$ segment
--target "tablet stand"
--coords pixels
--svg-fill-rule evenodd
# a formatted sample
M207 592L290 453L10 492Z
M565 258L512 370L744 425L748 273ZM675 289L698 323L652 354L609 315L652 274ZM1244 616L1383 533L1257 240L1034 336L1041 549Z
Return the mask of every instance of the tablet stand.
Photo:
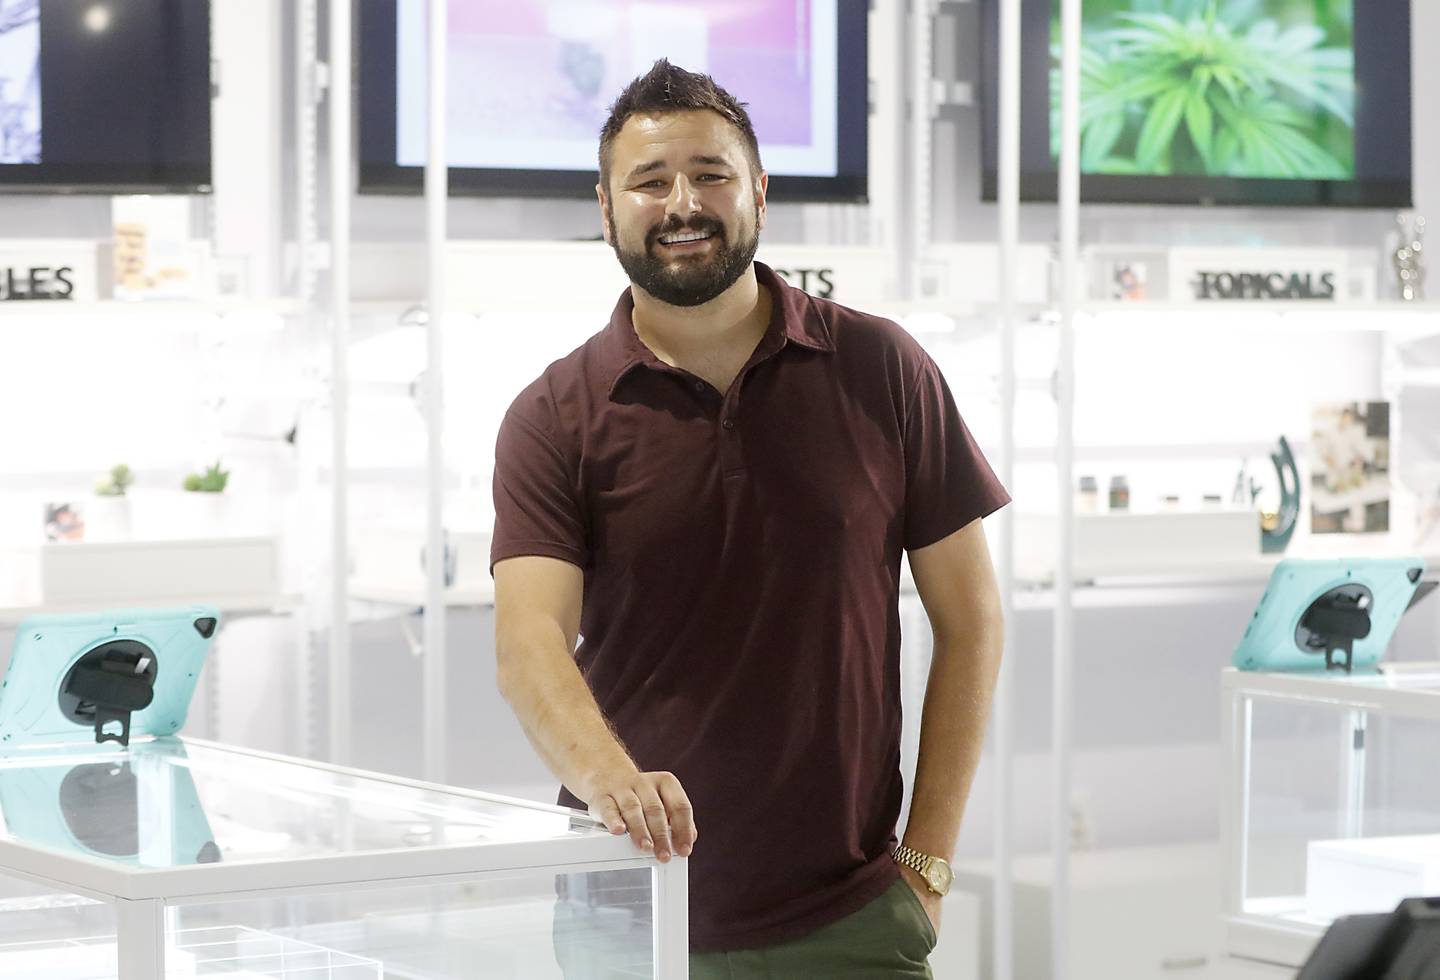
M105 643L86 654L72 667L62 682L60 692L61 710L79 723L93 723L96 744L113 741L128 747L132 713L148 707L153 700L157 658L150 647L137 641L125 639ZM119 733L107 731L107 726L119 724Z
M1373 593L1363 585L1351 583L1330 590L1311 603L1301 618L1296 630L1296 642L1302 649L1324 653L1326 670L1343 669L1347 674L1352 670L1354 641L1369 636L1371 629L1371 610L1373 606ZM1343 661L1337 659L1337 654L1343 654Z

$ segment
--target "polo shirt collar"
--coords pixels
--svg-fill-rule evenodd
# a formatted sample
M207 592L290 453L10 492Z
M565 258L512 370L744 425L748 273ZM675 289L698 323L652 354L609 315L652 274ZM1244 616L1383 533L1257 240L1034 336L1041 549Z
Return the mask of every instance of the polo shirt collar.
M767 265L757 261L753 263L757 281L769 289L773 300L771 320L759 347L773 352L791 343L816 351L833 352L835 348L828 323L812 305L810 295L790 285ZM607 373L612 379L608 389L612 398L621 380L640 364L659 368L664 365L639 339L633 324L634 298L627 287L619 298L604 333L602 350Z

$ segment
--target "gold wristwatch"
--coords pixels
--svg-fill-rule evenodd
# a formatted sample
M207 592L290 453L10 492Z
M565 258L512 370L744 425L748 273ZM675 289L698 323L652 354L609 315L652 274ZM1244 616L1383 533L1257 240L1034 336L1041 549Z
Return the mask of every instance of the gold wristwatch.
M945 859L923 853L901 844L893 853L893 859L898 863L915 871L921 876L932 893L943 896L947 894L953 881L953 874L949 864Z

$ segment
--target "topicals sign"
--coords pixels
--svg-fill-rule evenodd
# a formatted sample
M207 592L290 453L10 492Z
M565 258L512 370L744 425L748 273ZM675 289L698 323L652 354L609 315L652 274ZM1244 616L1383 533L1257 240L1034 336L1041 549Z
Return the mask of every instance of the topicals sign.
M1330 249L1214 249L1174 248L1169 250L1169 295L1172 301L1221 302L1343 302L1353 299L1346 251Z
M94 301L97 297L97 252L95 243L58 240L12 241L0 243L0 303Z

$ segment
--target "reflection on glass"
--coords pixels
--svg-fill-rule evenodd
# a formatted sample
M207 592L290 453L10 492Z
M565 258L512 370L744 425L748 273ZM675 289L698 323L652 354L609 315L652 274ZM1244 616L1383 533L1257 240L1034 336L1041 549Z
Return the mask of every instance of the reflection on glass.
M219 862L221 856L189 770L184 764L186 749L178 740L164 739L133 746L130 751L105 754L91 760L72 763L63 756L6 758L0 768L0 807L7 835L17 841L84 856L107 858L131 866L160 868ZM38 764L22 764L26 758Z
M0 756L0 831L12 839L70 853L156 868L338 855L483 842L506 842L606 835L604 830L559 809L498 798L478 797L326 769L295 761L258 756L171 738L133 742L128 749L91 745L24 749Z

